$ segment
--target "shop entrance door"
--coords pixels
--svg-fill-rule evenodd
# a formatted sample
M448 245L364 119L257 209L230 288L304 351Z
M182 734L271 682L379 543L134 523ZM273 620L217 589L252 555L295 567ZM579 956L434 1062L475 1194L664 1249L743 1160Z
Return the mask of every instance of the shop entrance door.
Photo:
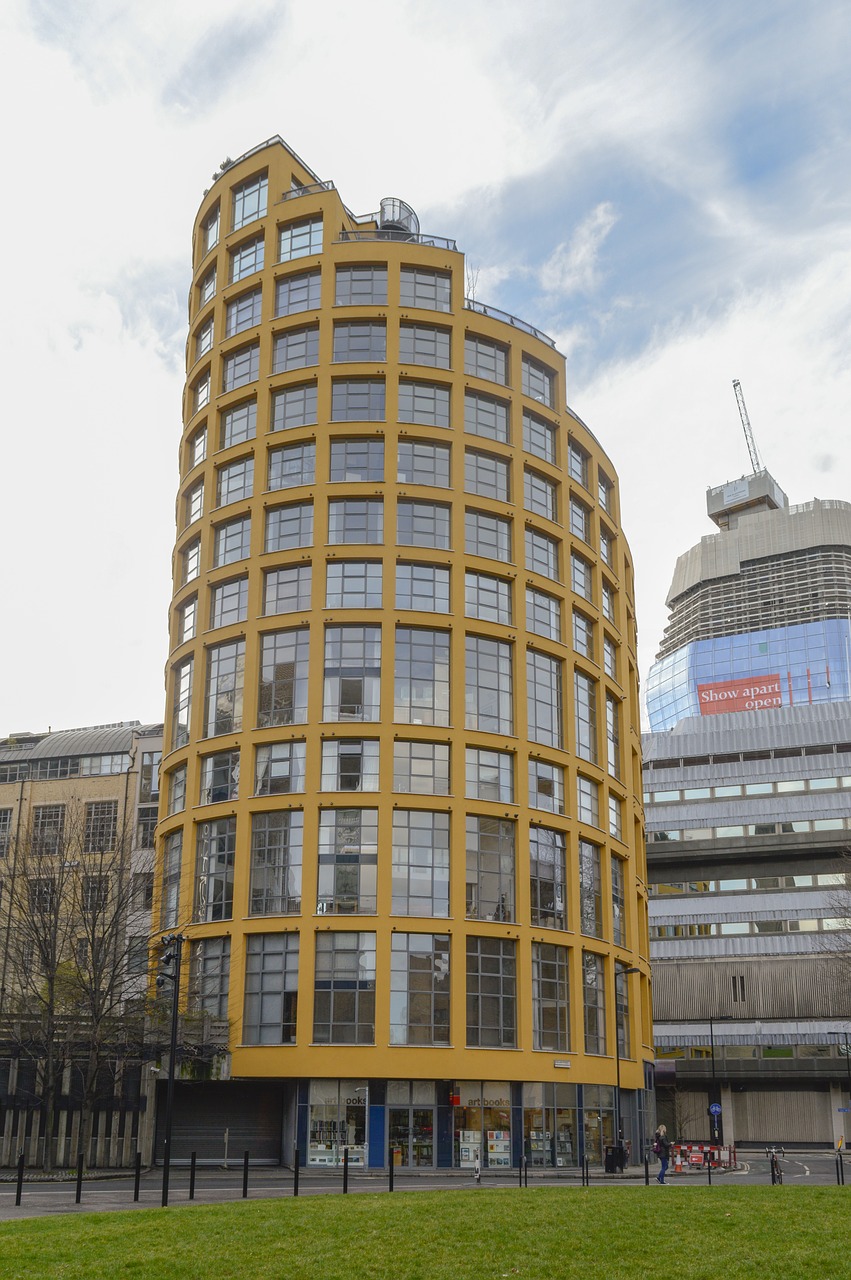
M434 1167L434 1108L400 1107L390 1107L389 1112L389 1137L390 1157L395 1160L397 1167L408 1168Z

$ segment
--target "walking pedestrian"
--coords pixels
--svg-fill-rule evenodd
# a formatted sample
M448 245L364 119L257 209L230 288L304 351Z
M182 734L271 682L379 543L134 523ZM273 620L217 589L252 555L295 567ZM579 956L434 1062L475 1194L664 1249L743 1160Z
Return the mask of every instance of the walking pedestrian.
M671 1143L667 1136L666 1125L660 1124L654 1135L653 1150L660 1160L660 1170L656 1179L660 1185L666 1185L665 1177L669 1164L671 1147Z

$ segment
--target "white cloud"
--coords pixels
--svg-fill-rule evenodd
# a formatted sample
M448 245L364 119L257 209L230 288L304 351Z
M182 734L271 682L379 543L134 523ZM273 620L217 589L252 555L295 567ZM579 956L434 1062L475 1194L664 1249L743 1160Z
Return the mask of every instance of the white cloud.
M602 202L596 206L578 226L568 241L560 243L552 254L539 269L540 286L548 293L558 293L564 298L576 293L592 294L600 281L599 257L604 242L618 219L613 206L610 202Z

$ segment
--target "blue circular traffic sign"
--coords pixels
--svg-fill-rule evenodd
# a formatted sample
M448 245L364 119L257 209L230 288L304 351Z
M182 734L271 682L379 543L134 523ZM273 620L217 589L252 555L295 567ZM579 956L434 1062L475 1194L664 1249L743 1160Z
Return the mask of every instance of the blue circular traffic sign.
M717 1103L712 1103L709 1108L710 1113L715 1116L720 1115L722 1110L721 1104Z

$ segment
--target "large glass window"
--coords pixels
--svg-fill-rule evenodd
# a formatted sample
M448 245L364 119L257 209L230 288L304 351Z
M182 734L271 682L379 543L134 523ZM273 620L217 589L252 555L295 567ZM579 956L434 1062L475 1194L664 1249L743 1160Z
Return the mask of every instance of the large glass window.
M185 764L177 767L168 773L168 799L167 810L168 816L184 811L186 806L186 794L187 768Z
M196 334L195 345L195 356L196 360L200 358L211 350L213 345L214 329L213 319L211 316L198 330Z
M403 267L400 274L400 304L401 308L412 307L447 312L451 311L451 276L449 272L434 271L423 268Z
M537 361L528 356L524 355L522 359L522 388L523 394L535 400L549 408L553 408L555 403L555 375L553 371Z
M194 659L189 657L176 667L174 672L173 699L172 738L171 744L174 749L186 744L189 739L189 724L190 720Z
M214 534L214 546L213 567L216 568L249 557L250 551L251 519L246 516L215 527Z
M444 795L449 793L449 770L450 750L448 744L395 740L393 763L394 769L393 788L396 792L415 794L433 794Z
M218 244L220 233L220 205L217 203L207 216L202 225L202 235L203 251L205 255Z
M264 238L262 234L251 239L245 241L230 251L230 282L234 283L264 268Z
M332 382L332 421L385 421L385 384L383 379L362 379L337 379Z
M306 722L307 714L309 627L265 634L261 639L261 666L258 707L258 722L261 727Z
M468 728L503 734L513 734L512 656L510 643L493 640L485 637L466 636L466 648L465 723Z
M344 266L337 267L335 301L336 305L387 305L387 269L386 265Z
M574 439L570 439L568 445L568 473L571 478L587 489L588 485L589 455Z
M320 814L318 886L317 912L321 914L374 913L376 909L378 816L378 809L347 809L324 809Z
M264 615L268 616L310 609L312 581L312 565L306 564L271 570L264 572Z
M569 970L568 949L562 946L533 942L532 949L533 1043L535 1049L562 1053L570 1050Z
M329 502L329 516L328 541L332 544L380 544L383 540L383 502L379 500L369 500L347 499Z
M468 815L466 821L466 917L483 920L510 921L514 919L515 889L515 822L478 815Z
M368 792L379 790L379 741L346 738L322 742L322 754L321 790L328 791Z
M564 772L562 767L537 759L529 761L529 806L560 814L565 813L564 796Z
M294 503L267 509L264 550L269 552L310 547L313 543L313 502L306 503Z
M590 510L576 498L571 497L569 505L569 527L572 535L587 543L591 542L591 519Z
M373 1044L375 1036L375 998L376 957L374 933L332 931L316 934L316 955L313 1042L319 1044Z
M305 791L305 742L297 740L267 744L257 747L256 754L254 794L259 796L284 794Z
M232 750L201 757L200 787L199 804L204 805L218 803L238 798L239 789L240 755L239 750Z
M250 222L264 216L267 210L268 175L264 173L247 180L233 189L233 220L232 229L236 230Z
M434 612L448 612L450 607L449 596L450 570L431 565L405 562L396 562L396 608Z
M466 774L465 796L469 799L489 800L509 804L514 803L514 758L512 753L467 747L465 760Z
M558 748L563 748L562 677L562 662L535 650L527 650L527 723L529 740Z
M200 518L203 513L204 495L204 482L203 477L184 494L184 525L187 526Z
M329 478L331 482L381 482L384 478L384 440L365 438L350 438L331 441L330 468Z
M531 587L526 588L526 624L529 631L556 641L561 641L561 604L557 598Z
M256 813L252 815L251 870L249 893L251 914L274 915L297 913L301 911L303 836L303 814L301 810L284 810L271 813Z
M233 622L244 622L248 616L248 577L235 577L228 582L219 582L210 592L210 627L227 627Z
M224 411L221 415L221 422L220 447L224 449L255 438L256 432L256 416L257 410L256 401L250 400Z
M450 521L451 507L446 504L400 499L397 504L397 544L442 549L450 549Z
M391 947L390 1002L390 1044L425 1045L448 1045L450 1041L450 940L448 935L409 933L393 933Z
M467 939L466 968L467 1047L514 1048L516 1044L516 1002L517 998L516 945L515 940L472 936Z
M465 373L507 385L508 355L508 348L482 336L468 333L465 337Z
M527 526L525 533L526 559L526 568L556 581L560 581L559 564L559 541L549 536Z
M593 572L592 565L577 553L571 552L571 590L588 601L593 601Z
M621 778L620 749L620 701L608 692L606 698L606 728L607 750L607 770L615 778Z
M599 938L603 936L603 919L601 865L601 852L599 847L585 840L580 839L579 848L580 927L583 934Z
M202 939L191 943L189 988L190 1006L193 1011L206 1013L216 1019L226 1019L228 1015L229 978L230 974L230 937Z
M499 622L510 626L512 619L511 583L505 580L486 574L467 572L465 576L465 616Z
M197 827L195 918L196 922L207 923L231 918L233 913L233 879L236 832L236 817L229 817L201 823Z
M165 836L164 847L162 890L160 908L160 929L174 928L178 924L179 914L180 885L182 866L183 830L179 829Z
M621 946L626 945L626 909L625 886L625 865L623 860L617 857L611 857L612 902L613 928L612 938L615 944Z
M526 451L552 464L557 464L557 427L534 414L523 411L523 446Z
M240 348L225 356L223 363L223 375L222 390L227 392L256 380L259 376L259 344L253 343Z
M579 820L599 828L600 823L599 812L599 784L581 775L577 775L577 816Z
M450 658L449 633L418 628L400 628L396 632L394 687L394 720L405 723L449 725Z
M597 682L580 671L575 671L574 676L575 744L577 755L588 762L596 763L598 758L597 741Z
M118 807L116 801L94 801L86 803L84 815L83 853L111 851L115 845L117 829L117 813ZM102 910L105 903L101 903L99 892L96 896Z
M465 549L467 553L495 559L505 562L511 562L511 520L478 511L468 510L465 513Z
M315 443L309 442L269 450L267 488L271 491L315 483Z
M382 603L382 565L380 561L330 561L327 566L326 591L326 608L380 608Z
M271 431L287 430L317 423L317 383L306 383L286 388L273 394Z
M447 917L449 913L449 814L417 810L394 809L392 847L392 911L394 915Z
M505 443L509 441L509 404L492 396L466 391L465 396L465 414L464 427L467 432Z
M602 1055L606 1053L606 1008L604 978L604 961L602 956L583 951L582 961L583 975L583 995L585 1052L591 1054Z
M200 572L200 539L196 538L186 544L181 552L182 570L182 581L184 585L198 577Z
M228 302L226 308L225 337L231 337L261 323L262 315L262 291L259 287L247 292Z
M508 462L500 457L477 450L468 449L465 453L465 491L502 501L509 501L510 488L509 483L510 468Z
M398 394L398 421L408 423L416 423L445 428L450 427L450 387L438 384L415 381L411 379L404 379L399 383Z
M208 651L205 726L205 736L213 736L237 731L242 728L245 645L244 639L213 647Z
M418 484L439 487L450 487L450 446L436 445L420 441L400 441L397 448L397 479L400 484Z
M178 617L178 643L183 643L194 638L197 632L197 620L198 601L197 596L192 596L180 606Z
M319 269L286 276L277 280L275 296L275 313L277 317L318 309L320 305L321 291L321 275Z
M594 621L578 610L574 610L572 616L572 635L573 647L576 652L589 659L594 660Z
M348 721L378 721L380 711L381 627L347 626L330 626L326 628L323 706L323 718L327 720Z
M299 948L300 941L298 933L249 934L246 939L246 957L245 998L242 1039L245 1044L295 1044L298 992Z
M321 216L289 223L279 228L279 261L284 262L322 252L323 244L323 225Z
M215 264L205 275L202 279L198 287L198 303L199 309L203 307L215 296L216 290L216 269Z
M197 412L209 403L211 391L211 374L208 368L193 385L193 399L194 411Z
M524 473L524 505L526 510L555 522L558 518L558 485L537 472L527 469Z
M274 339L273 348L273 373L279 373L318 364L319 330L318 325L309 325L279 333Z
M400 346L399 355L400 363L410 363L442 368L450 368L450 350L451 330L434 326L403 322L400 326Z
M566 884L566 838L564 833L545 827L533 825L529 829L531 919L532 925L562 929L567 929Z
M254 457L247 457L217 469L217 503L219 507L250 497L253 492Z
M387 336L386 331L386 323L382 321L353 321L335 323L333 334L333 358L334 362L384 361L386 357Z

